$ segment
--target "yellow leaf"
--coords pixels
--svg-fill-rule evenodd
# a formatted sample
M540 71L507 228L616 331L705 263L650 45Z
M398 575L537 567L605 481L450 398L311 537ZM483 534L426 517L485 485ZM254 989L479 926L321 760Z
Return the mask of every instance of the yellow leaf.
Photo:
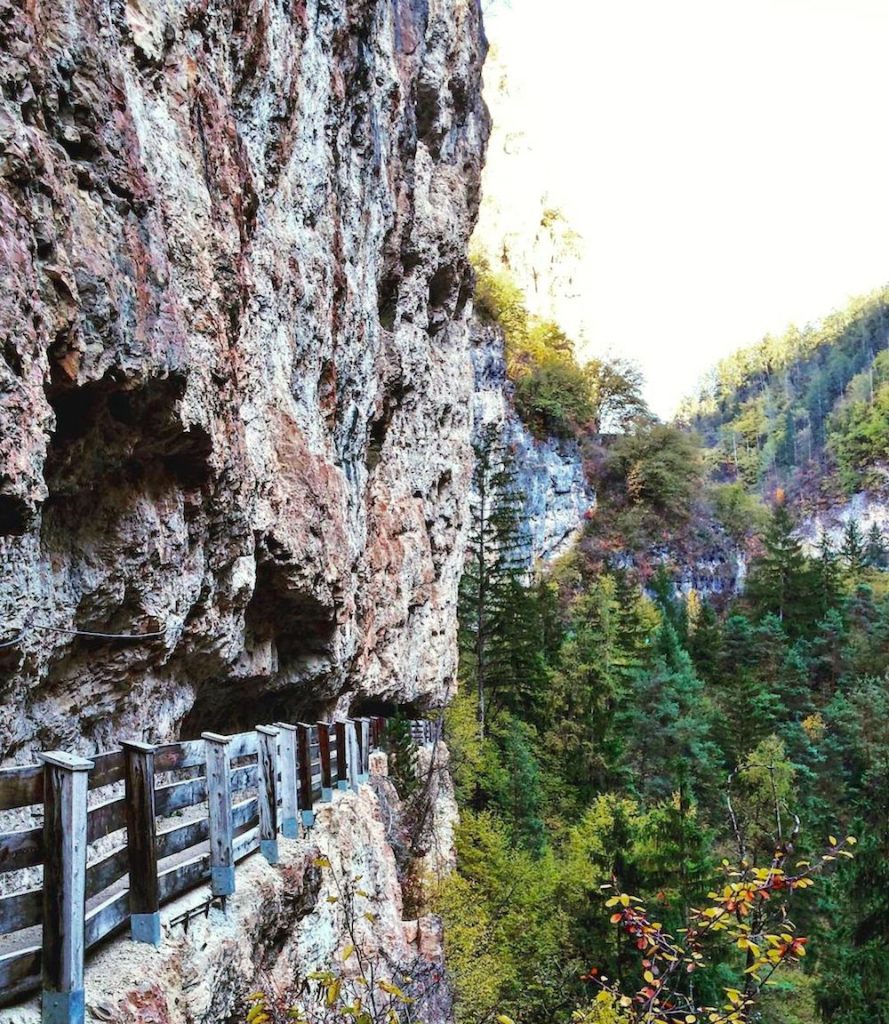
M837 842L838 842L836 837L832 835L828 835L828 840L831 846L833 847L837 846Z
M509 1017L505 1015L498 1015L496 1018L498 1024L514 1024L514 1021Z
M340 980L336 979L327 987L326 1000L326 1005L329 1009L334 1006L339 995L341 984Z
M342 955L343 960L348 960L352 956L355 951L355 946L351 943L344 948Z
M645 981L649 984L654 984L655 978L653 974L650 970L646 970L643 975Z

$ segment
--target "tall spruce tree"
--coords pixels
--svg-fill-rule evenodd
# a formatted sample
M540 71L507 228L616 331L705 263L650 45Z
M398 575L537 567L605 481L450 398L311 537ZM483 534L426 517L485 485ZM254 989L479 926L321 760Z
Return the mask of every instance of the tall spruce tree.
M860 580L868 565L867 548L865 540L857 520L850 519L844 531L841 552L843 562L848 576L851 582L856 583Z
M748 594L759 616L775 614L789 635L795 635L804 631L811 604L811 576L800 542L794 535L795 524L783 501L779 501L775 506L769 523L763 537L764 553L752 566L748 581Z
M495 425L489 425L476 445L469 543L460 594L460 644L464 676L474 681L478 702L477 714L480 738L485 736L492 695L496 695L502 705L528 704L533 698L535 680L540 671L539 658L541 624L527 582L527 569L522 554L521 514L523 502L509 454Z
M889 567L889 549L879 524L875 521L871 526L867 536L866 551L866 559L869 566L873 568L884 569Z

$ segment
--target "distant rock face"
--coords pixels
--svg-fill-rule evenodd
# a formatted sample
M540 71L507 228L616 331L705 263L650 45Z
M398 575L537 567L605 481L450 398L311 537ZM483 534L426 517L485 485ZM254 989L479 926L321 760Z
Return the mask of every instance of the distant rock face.
M803 520L797 533L807 554L814 556L818 552L822 536L826 533L835 547L841 546L844 533L850 521L855 521L866 539L869 532L875 525L883 537L889 539L889 490L883 494L860 492L852 496L847 502L807 516Z
M454 676L456 591L463 551L465 498L471 474L467 239L474 225L488 121L479 90L485 46L477 0L172 0L124 0L111 4L24 4L0 0L0 642L23 638L0 651L0 759L54 745L94 750L122 734L154 740L233 728L372 695L422 704L440 703ZM74 636L64 630L161 636L129 641Z
M473 404L475 433L478 438L483 427L492 423L499 426L502 440L513 454L517 488L525 498L522 520L525 554L529 565L538 560L549 561L568 550L579 534L586 516L595 506L595 496L587 484L579 450L576 442L551 439L540 441L534 438L516 414L511 403L512 387L506 376L503 336L499 329L476 324L473 329L472 359L475 387Z

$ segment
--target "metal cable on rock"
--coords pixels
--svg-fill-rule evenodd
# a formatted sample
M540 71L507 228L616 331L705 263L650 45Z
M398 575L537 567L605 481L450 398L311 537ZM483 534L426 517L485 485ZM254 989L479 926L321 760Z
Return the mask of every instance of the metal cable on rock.
M18 645L27 635L31 631L42 631L89 638L130 641L134 641L158 638L166 635L167 628L157 631L139 634L127 633L109 633L51 626L40 624L30 624L11 640L0 642L0 649L10 648Z

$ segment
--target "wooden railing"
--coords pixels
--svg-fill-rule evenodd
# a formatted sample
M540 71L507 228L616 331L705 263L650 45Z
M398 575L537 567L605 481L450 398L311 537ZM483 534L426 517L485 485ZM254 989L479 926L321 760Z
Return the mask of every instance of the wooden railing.
M258 849L273 865L278 859L278 835L294 838L313 824L315 804L332 800L334 789L356 788L369 777L369 753L379 746L386 720L376 717L327 723L265 726L230 737L206 732L201 739L155 746L125 741L121 749L86 759L58 751L41 755L42 764L0 770L0 812L13 812L25 826L0 833L0 883L6 895L0 896L0 1006L42 987L43 1024L79 1024L84 1018L84 952L129 924L132 939L157 945L161 940L160 906L209 879L213 897L227 897L236 890L235 864ZM417 744L432 742L431 722L413 722L410 733Z

